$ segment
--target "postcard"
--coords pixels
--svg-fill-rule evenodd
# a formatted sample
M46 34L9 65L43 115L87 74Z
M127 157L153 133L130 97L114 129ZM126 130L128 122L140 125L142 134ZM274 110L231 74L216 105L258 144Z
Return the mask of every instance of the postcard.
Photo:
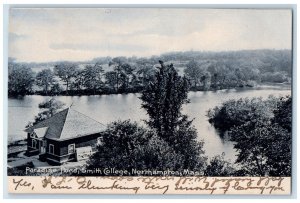
M11 6L9 10L7 82L8 110L7 159L8 191L12 193L56 194L189 194L290 195L292 190L292 99L293 55L292 9L284 8L256 8L225 9L217 8L158 8L100 8L44 7L24 8Z

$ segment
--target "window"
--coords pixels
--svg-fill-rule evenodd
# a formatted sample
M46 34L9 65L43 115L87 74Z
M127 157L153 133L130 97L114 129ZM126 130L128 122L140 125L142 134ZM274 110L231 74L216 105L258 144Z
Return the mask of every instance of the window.
M103 145L103 137L98 137L97 140L97 145Z
M30 132L30 137L33 138L35 137L35 135L33 131L31 134Z
M36 144L37 146L37 141L34 139L32 139L32 148L36 148L37 147Z
M75 144L69 144L68 147L68 153L70 154L75 153Z
M54 145L53 144L49 144L49 152L50 154L54 154Z

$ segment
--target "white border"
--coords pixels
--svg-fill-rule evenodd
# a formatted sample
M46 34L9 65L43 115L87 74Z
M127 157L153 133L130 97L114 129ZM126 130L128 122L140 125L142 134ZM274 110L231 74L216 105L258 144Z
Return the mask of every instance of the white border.
M121 0L109 0L105 1L87 0L74 0L71 2L67 0L49 0L45 1L37 0L4 0L0 9L2 16L4 11L4 4L26 4L29 6L34 6L34 4L45 5L51 6L51 4L62 4L66 5L71 3L73 4L77 4L78 7L83 4L118 4L131 6L127 4L165 4L164 7L171 3L174 4L205 4L210 7L210 6L221 7L215 4L222 4L228 7L245 6L253 6L253 4L259 5L274 4L293 4L297 5L297 0L274 0L270 1L262 0L244 0L243 2L236 0L227 1L225 2L221 0L208 0L204 1L190 0L145 0L142 2L138 0L128 0L125 2ZM6 87L6 85L3 80L5 76L2 65L1 83L0 88L0 92L3 96L0 96L0 111L3 116L0 117L0 132L4 132L7 125L6 121L7 109L7 104L4 98ZM191 196L174 196L173 198L178 198L177 200L170 200L170 202L181 202L188 198L201 198L201 200L193 200L198 202L213 198L213 199L209 201L218 202L218 200L222 200L222 202L240 202L239 197L235 197L235 199L230 199L224 196L218 197L217 196L211 197L207 197ZM271 202L296 202L298 199L273 199L269 200L264 198L265 199L243 199L243 202L251 202L256 201ZM298 89L298 84L296 78L298 78L300 71L296 71L296 64L294 68L295 73L293 86L294 90L293 95L293 99L297 98L296 107L299 103L298 95L295 90ZM153 198L172 198L169 196L121 196L117 196L120 198L152 198L143 201L148 202L153 202ZM2 47L6 47L8 42L4 40L7 36L3 29L5 18L2 18L1 25L2 32L4 37L1 38L1 43ZM32 202L31 198L38 198L35 196L25 196L20 197L22 202ZM299 54L295 50L299 42L294 39L294 63L299 56ZM76 199L69 200L73 202L83 202L79 198L85 199L90 197L86 196L75 196ZM297 125L297 116L300 110L297 108L294 115L293 127ZM0 154L0 165L5 166L3 162L5 152ZM5 53L3 48L1 58L4 63L7 61L4 56ZM5 175L4 171L5 167L0 167L0 173ZM0 191L6 192L5 191L2 184L0 184ZM113 196L102 196L102 198L117 198ZM296 24L298 28L299 18L297 14ZM43 200L43 201L52 203L54 201L50 199L51 200ZM294 146L299 146L299 139L298 139ZM0 176L1 183L3 183L3 176ZM2 137L6 135L6 133L1 133ZM299 184L299 175L296 180ZM299 156L297 156L297 162L299 163ZM39 196L39 198L45 198L46 196ZM4 145L2 138L0 143ZM5 200L5 202L11 202L11 200ZM229 5L231 4L240 4L238 5ZM296 131L293 135L297 135ZM99 202L99 200L95 200L95 202ZM298 186L296 193L298 193ZM137 199L134 201L141 201ZM2 147L3 150L6 147ZM110 200L111 202L116 200ZM134 200L130 200L131 203Z

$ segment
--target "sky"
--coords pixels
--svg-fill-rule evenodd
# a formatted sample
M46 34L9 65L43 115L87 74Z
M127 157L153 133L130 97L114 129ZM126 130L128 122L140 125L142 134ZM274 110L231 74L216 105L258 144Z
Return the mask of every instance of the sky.
M99 57L112 56L128 56L147 57L167 52L182 51L221 51L267 49L291 49L292 41L292 19L291 10L233 9L190 9L134 8L115 8L111 9L95 8L11 8L9 14L9 57L15 58L19 62L47 62L64 60L65 61L84 61Z

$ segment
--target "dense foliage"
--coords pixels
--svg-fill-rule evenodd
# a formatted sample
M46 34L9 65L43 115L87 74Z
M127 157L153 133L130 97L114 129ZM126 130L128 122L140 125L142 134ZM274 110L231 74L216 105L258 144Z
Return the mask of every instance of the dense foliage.
M188 103L187 95L188 89L188 82L185 77L179 76L172 64L166 66L160 61L161 65L155 74L154 80L148 84L147 88L141 94L142 106L147 112L150 118L146 122L150 130L140 127L135 123L131 123L128 121L112 123L103 134L103 142L96 152L90 159L88 164L88 168L102 167L112 167L130 170L134 169L141 170L167 170L180 171L187 169L199 171L203 171L206 166L206 158L203 149L203 142L197 141L197 133L191 122L186 115L181 114L182 105Z
M97 93L95 92L104 86L104 84L102 80L104 71L102 67L99 63L94 64L96 65L87 65L83 71L83 86L84 86L88 89L93 91L93 95Z
M238 175L237 172L237 171L233 165L233 164L228 161L225 160L224 155L224 154L220 155L215 156L211 159L204 172L204 175L207 176L211 177L212 176L234 176Z
M17 63L14 61L9 61L9 84L8 88L10 96L30 94L55 95L80 95L142 92L154 78L155 68L159 60L165 61L165 64L174 64L179 75L185 75L190 83L190 90L209 90L222 89L247 86L251 87L261 83L289 83L291 79L291 70L292 66L290 50L254 50L252 51L220 52L178 52L163 54L159 56L153 56L149 58L125 57L117 57L113 58L107 57L94 59L90 61L80 62L54 62L42 64L32 63Z
M274 108L277 106L278 99L274 97L270 97L265 101L261 98L247 98L241 99L243 98L237 100L231 99L225 102L220 106L216 106L215 108L208 110L207 115L209 119L209 122L213 124L215 128L217 128L222 134L231 128L236 126L240 126L252 120L255 120L259 118L262 122L268 122L273 115Z
M102 133L103 137L103 141L97 148L97 152L92 155L89 159L87 169L102 168L113 168L121 170L126 170L131 173L133 169L140 170L165 170L169 169L174 170L179 170L183 165L183 160L181 156L175 153L175 151L162 139L157 136L155 132L139 126L135 123L125 120L127 121L119 121L111 123L107 128L107 130ZM116 175L112 173L111 175Z
M166 65L160 60L160 66L155 74L155 78L142 93L141 99L142 101L142 106L146 111L150 119L146 121L146 122L151 129L155 129L156 133L172 147L175 151L184 156L185 161L183 165L184 168L191 168L193 169L199 167L199 164L203 165L204 163L201 156L204 152L202 150L202 144L196 140L197 138L197 133L194 127L191 127L192 121L189 121L187 116L181 113L182 105L187 104L189 101L187 95L189 87L187 79L184 77L179 76L173 65Z
M29 94L32 90L32 89L34 82L34 73L31 69L31 68L18 64L11 64L9 65L8 76L8 94L11 95L24 95Z
M36 75L36 84L39 86L43 87L44 91L44 92L47 96L49 90L49 86L50 88L51 86L55 81L54 77L54 73L49 69L45 69L41 71Z
M230 100L208 112L209 121L222 132L227 134L232 141L234 141L234 147L238 153L238 157L236 162L242 166L244 174L254 176L263 176L267 175L274 176L291 176L291 154L292 136L291 132L292 120L292 101L291 97L285 97L279 98L270 97L266 100L262 100L261 98Z
M60 63L55 66L54 69L54 73L60 78L62 82L64 82L66 86L66 94L68 94L69 86L73 78L78 78L79 72L79 68L77 64L73 63L69 63L63 62L65 63Z

